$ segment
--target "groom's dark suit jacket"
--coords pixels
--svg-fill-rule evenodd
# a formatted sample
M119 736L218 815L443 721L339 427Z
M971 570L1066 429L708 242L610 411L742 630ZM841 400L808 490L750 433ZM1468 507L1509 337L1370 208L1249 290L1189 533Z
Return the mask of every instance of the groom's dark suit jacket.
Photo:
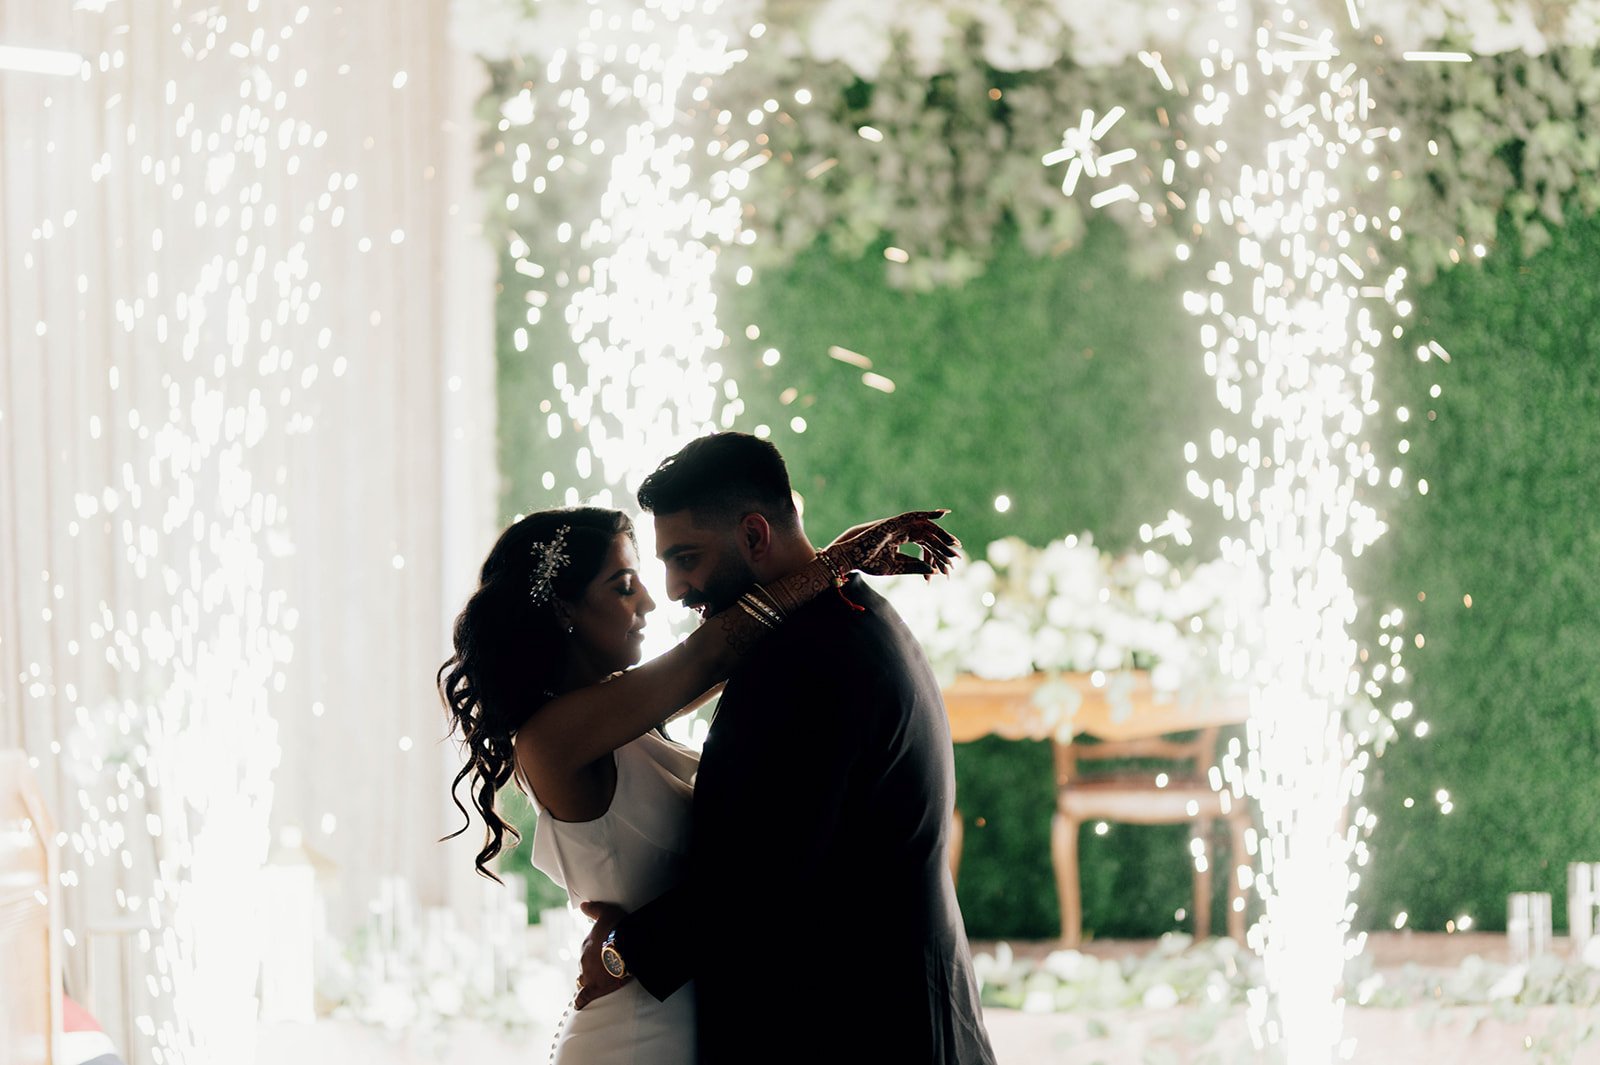
M992 1063L968 944L946 860L954 790L951 740L941 693L919 646L894 610L857 576L844 591L864 612L853 611L836 593L820 595L758 646L729 681L707 740L696 784L688 883L629 917L618 930L625 957L642 986L660 999L695 979L702 1063L764 1062Z

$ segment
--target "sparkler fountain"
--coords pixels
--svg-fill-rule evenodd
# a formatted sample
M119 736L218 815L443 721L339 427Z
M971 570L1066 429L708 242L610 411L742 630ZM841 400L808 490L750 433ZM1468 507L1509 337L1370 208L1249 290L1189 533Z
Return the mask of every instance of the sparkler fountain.
M1222 410L1207 451L1188 445L1189 491L1218 507L1235 530L1221 542L1225 559L1262 574L1267 597L1257 627L1226 648L1222 668L1252 694L1246 746L1230 746L1217 779L1232 800L1247 796L1257 804L1263 832L1250 834L1251 855L1235 856L1234 874L1261 899L1264 913L1249 935L1267 976L1250 998L1251 1037L1294 1065L1323 1065L1352 1048L1341 1039L1343 966L1363 945L1349 934L1366 833L1376 821L1367 809L1347 810L1361 791L1378 714L1357 721L1350 711L1382 693L1377 679L1402 676L1399 643L1387 630L1401 623L1398 610L1380 620L1391 659L1362 678L1351 627L1358 610L1344 567L1385 530L1366 494L1401 485L1402 470L1381 468L1366 431L1380 407L1373 394L1378 359L1402 334L1404 270L1389 252L1401 235L1398 207L1372 205L1384 174L1378 148L1400 132L1380 122L1361 69L1358 0L1350 0L1342 24L1324 24L1283 0L1255 5L1219 0L1215 25L1220 32L1196 62L1200 76L1192 85L1153 51L1139 57L1177 102L1172 109L1173 154L1153 165L1110 173L1133 156L1105 143L1121 107L1096 122L1089 112L1044 164L1069 163L1063 188L1069 193L1081 177L1121 182L1092 194L1091 206L1131 203L1147 223L1173 223L1180 262L1200 256L1206 283L1185 294Z
M1387 250L1400 236L1397 209L1378 215L1362 209L1362 188L1380 178L1377 146L1399 132L1378 124L1359 65L1342 51L1340 33L1282 1L1263 5L1251 52L1237 57L1218 47L1205 59L1193 114L1198 126L1214 128L1221 186L1201 191L1195 220L1225 236L1225 251L1208 267L1206 286L1187 294L1219 400L1238 432L1214 432L1209 460L1222 467L1209 482L1194 468L1189 485L1244 531L1224 541L1224 553L1237 562L1259 566L1268 592L1254 659L1231 664L1253 693L1247 749L1223 766L1230 783L1256 800L1262 824L1256 867L1236 870L1261 898L1265 913L1250 935L1265 964L1266 984L1251 997L1252 1032L1262 1042L1281 1045L1289 1065L1323 1065L1341 1051L1342 967L1361 945L1349 938L1361 823L1351 823L1346 806L1362 790L1366 756L1344 725L1346 705L1358 687L1357 648L1348 630L1357 610L1344 565L1380 535L1385 527L1362 492L1383 482L1398 483L1399 469L1383 471L1363 432L1380 407L1374 397L1374 370L1406 310L1399 297L1406 275ZM1349 27L1360 25L1352 2Z
M747 56L740 43L765 31L748 0L652 0L644 5L607 0L566 0L542 5L534 25L546 26L534 53L540 66L508 87L495 151L509 155L513 191L505 201L510 264L526 285L525 322L513 330L514 347L549 365L550 376L529 443L543 457L542 488L561 502L630 507L634 490L660 460L697 435L732 427L744 408L737 386L715 357L733 341L718 324L716 286L739 248L755 241L740 196L752 172L771 158L763 125L777 116L775 100L734 113L712 103L715 84ZM647 583L663 586L649 522L637 529ZM646 654L660 653L672 642L668 625L648 629ZM704 725L685 718L674 729L688 743ZM565 335L556 335L546 314L561 313ZM743 266L736 281L748 284L752 269Z
M543 475L547 492L565 483L565 502L574 503L584 496L576 485L589 482L596 501L613 504L626 498L659 459L696 434L731 425L742 409L736 385L712 358L729 340L718 325L713 284L724 251L755 239L744 223L739 192L769 154L756 146L757 131L743 137L730 131L738 124L758 126L768 113L757 107L749 117L709 113L710 86L746 56L739 44L755 21L745 4L703 0L660 0L640 6L593 0L546 6L540 17L564 19L566 26L544 38L559 43L539 56L544 70L501 110L517 120L501 123L508 140L543 110L536 135L514 145L511 253L516 271L531 279L527 327L537 327L551 298L547 287L568 288L563 312L576 357L556 357L551 368L556 401L541 406L550 441L576 430L575 470ZM516 230L525 224L545 231L527 241ZM526 327L514 336L519 351L529 347Z
M604 48L634 58L635 76L610 79L616 87L628 82L643 114L628 130L612 161L598 216L583 234L582 245L596 255L587 285L574 295L567 318L584 372L569 403L569 412L586 430L606 483L631 491L656 462L690 437L714 428L719 381L729 401L737 400L737 388L708 357L726 342L717 322L713 285L720 245L733 245L743 231L740 201L729 177L748 173L738 166L719 175L715 188L703 194L694 187L689 155L699 149L691 134L675 127L689 79L723 74L744 55L730 45L731 30L707 22L718 6L713 0L700 10L693 3L632 20L631 31L644 39L610 43ZM736 159L741 150L712 143L709 151ZM578 56L577 64L593 63L592 57Z
M260 927L253 919L280 751L276 709L289 682L298 611L286 589L294 551L286 490L301 434L311 431L319 382L346 372L352 292L328 298L331 259L346 265L373 250L372 227L384 225L377 260L405 239L389 218L355 199L359 145L329 134L327 95L352 66L324 45L340 20L313 19L310 6L243 4L70 5L34 20L83 53L69 80L39 89L40 168L6 192L40 213L23 264L41 294L35 344L15 351L20 381L36 374L41 410L6 410L12 440L50 440L48 487L68 485L69 508L46 496L38 521L49 529L47 635L33 639L24 719L70 725L49 744L72 802L62 814L67 946L94 956L97 936L123 937L125 983L96 987L103 1008L119 993L130 1030L118 1031L131 1062L251 1061L254 1050ZM399 89L406 73L362 67ZM359 309L361 329L378 324Z

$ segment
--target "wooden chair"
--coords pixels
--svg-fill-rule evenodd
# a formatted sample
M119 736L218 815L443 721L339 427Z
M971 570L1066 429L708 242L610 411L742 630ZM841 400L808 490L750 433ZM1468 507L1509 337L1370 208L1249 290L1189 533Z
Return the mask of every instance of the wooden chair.
M1212 790L1206 776L1214 762L1218 730L1208 727L1191 740L1181 741L1157 737L1091 744L1056 741L1055 748L1057 799L1052 825L1052 852L1060 904L1063 946L1076 947L1082 939L1082 910L1078 850L1079 829L1086 823L1101 821L1132 824L1191 824L1194 857L1193 930L1196 940L1210 935L1212 857L1210 839L1215 821L1227 821L1235 864L1245 855L1245 832L1252 822L1248 804ZM1245 931L1243 897L1237 876L1228 876L1229 905L1226 922L1229 936L1243 943ZM1132 771L1083 770L1081 763L1128 759L1161 760L1163 767Z

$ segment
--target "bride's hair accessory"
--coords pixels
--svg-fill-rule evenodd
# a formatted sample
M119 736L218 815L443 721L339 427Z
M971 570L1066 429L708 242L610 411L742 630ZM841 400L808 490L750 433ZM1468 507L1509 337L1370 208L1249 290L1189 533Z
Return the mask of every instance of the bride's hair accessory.
M529 597L532 604L541 605L554 597L553 582L561 566L570 561L566 548L566 538L571 530L569 525L561 525L548 542L542 541L535 542L530 546L531 572Z

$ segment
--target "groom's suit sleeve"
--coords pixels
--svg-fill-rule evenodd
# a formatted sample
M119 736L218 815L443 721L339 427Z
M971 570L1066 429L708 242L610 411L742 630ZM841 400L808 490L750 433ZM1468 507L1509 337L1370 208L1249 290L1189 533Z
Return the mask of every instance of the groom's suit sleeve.
M666 892L624 919L616 929L626 961L635 979L656 999L665 1000L693 977L694 947L693 882L688 882Z

